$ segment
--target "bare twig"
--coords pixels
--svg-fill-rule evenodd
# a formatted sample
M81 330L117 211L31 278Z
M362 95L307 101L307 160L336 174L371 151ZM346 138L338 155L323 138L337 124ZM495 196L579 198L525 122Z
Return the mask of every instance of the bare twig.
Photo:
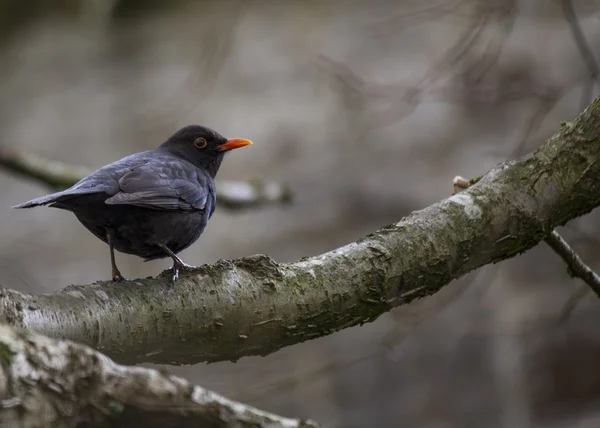
M320 64L327 69L344 84L343 88L355 97L360 95L362 102L357 105L365 106L365 101L378 100L389 104L370 115L372 126L384 126L401 121L415 110L418 104L426 101L465 102L492 104L497 105L527 98L541 99L542 106L536 110L535 120L530 122L524 138L539 124L549 109L556 101L554 85L545 86L524 78L508 80L499 74L488 76L492 67L498 63L506 42L513 28L518 8L514 0L509 0L496 5L485 2L477 2L472 13L469 25L455 44L448 50L446 54L431 67L419 81L413 84L369 82L360 77L347 65L321 55ZM446 11L446 7L428 7L421 11L424 15L440 11ZM451 75L450 84L442 79L443 73ZM484 52L479 55L476 51Z
M545 242L564 260L568 267L569 274L574 277L577 277L583 280L594 292L600 298L600 276L584 263L580 257L556 231L552 231L550 235L545 238Z
M35 180L55 190L61 190L74 184L92 171L85 168L72 166L59 162L45 159L32 154L27 154L15 152L11 153L0 151L0 167L29 179ZM261 205L289 203L291 200L291 192L287 187L277 183L258 180L236 181L217 180L217 202L228 209L243 209Z
M400 9L403 11L394 13L382 19L378 19L371 24L374 31L377 36L385 36L395 31L400 31L405 29L410 26L416 25L434 19L449 16L453 16L463 18L470 18L471 14L467 11L460 9L466 9L466 2L460 1L452 1L437 5L428 5L424 7L412 10L406 11L404 6Z
M517 137L517 146L515 150L515 156L520 156L524 154L529 139L533 132L539 128L543 121L549 113L556 105L566 90L566 88L561 89L557 87L553 88L548 84L548 94L536 97L533 109L527 118Z
M579 22L572 0L561 0L561 4L563 9L563 13L573 36L574 40L588 71L588 79L583 88L582 101L581 109L586 106L593 95L594 84L600 81L600 66L587 40Z

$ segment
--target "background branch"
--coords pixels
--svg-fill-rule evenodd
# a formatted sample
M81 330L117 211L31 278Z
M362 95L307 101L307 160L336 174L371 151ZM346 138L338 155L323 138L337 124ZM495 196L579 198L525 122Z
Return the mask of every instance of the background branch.
M42 158L35 155L15 152L8 152L0 150L0 167L29 179L35 180L55 190L61 190L74 184L92 171L82 167L72 166L63 163ZM217 180L217 202L228 209L243 209L253 207L258 205L287 203L291 201L291 193L289 188L280 184L257 179L245 181Z
M588 76L582 90L582 108L588 104L592 96L594 87L600 78L600 66L586 38L577 16L572 0L561 0L563 12L578 50L586 66L588 72Z
M190 384L183 379L150 369L118 365L98 352L84 346L70 342L53 340L30 332L19 332L5 326L0 326L0 358L2 378L0 385L0 426L18 426L24 428L45 426L128 427L165 428L203 427L207 428L254 427L317 428L316 423L280 417L225 398L215 393Z
M391 308L434 293L454 279L482 266L512 257L534 247L556 227L597 207L600 201L600 101L596 101L573 122L563 124L558 132L534 153L518 161L507 162L495 168L466 190L418 212L344 247L294 263L279 264L266 256L255 256L203 266L186 274L171 288L168 275L118 284L101 282L88 286L72 286L52 295L31 296L5 289L0 297L0 321L59 338L69 338L92 346L122 361L190 364L202 361L235 360L243 356L269 354L285 346L330 334L335 331L374 320Z

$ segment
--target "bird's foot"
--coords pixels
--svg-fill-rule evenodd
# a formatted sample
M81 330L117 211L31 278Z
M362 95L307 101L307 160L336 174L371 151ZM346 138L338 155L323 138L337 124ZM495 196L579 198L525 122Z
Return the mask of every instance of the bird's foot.
M126 281L126 279L116 267L117 266L113 266L112 273L112 281L115 282L119 282Z
M173 264L173 265L170 269L173 273L172 279L173 283L179 278L179 275L180 271L191 270L195 269L198 267L182 262L178 262Z
M128 280L118 272L117 273L113 273L112 280L114 282L122 282Z

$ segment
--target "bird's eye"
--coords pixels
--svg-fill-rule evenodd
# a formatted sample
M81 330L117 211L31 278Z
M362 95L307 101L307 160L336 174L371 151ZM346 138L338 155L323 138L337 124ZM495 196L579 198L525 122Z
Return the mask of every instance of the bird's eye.
M205 138L201 137L194 139L194 146L199 149L205 148L207 144L207 140Z

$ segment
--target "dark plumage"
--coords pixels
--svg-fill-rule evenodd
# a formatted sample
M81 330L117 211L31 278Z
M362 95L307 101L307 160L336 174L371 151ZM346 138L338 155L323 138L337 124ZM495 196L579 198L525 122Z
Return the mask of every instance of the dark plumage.
M201 126L193 125L182 128L156 149L134 154L105 166L85 177L68 189L23 203L13 208L29 208L44 205L72 211L83 225L97 237L109 245L111 258L113 280L123 280L114 260L114 249L150 260L168 257L173 259L173 279L177 278L180 269L189 267L176 254L188 247L200 237L215 209L216 195L214 180L226 151L252 144L248 139L227 139L211 129Z

